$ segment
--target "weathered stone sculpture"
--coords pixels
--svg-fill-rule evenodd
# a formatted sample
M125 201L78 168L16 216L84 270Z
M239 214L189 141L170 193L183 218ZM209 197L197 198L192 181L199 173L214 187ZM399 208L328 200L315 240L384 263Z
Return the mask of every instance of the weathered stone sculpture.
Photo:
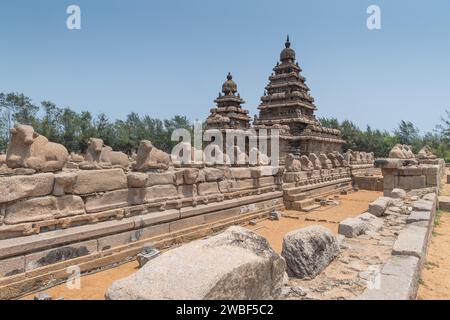
M344 156L344 157L348 164L350 164L354 163L355 159L353 151L350 149L348 149Z
M341 166L341 164L336 157L336 154L332 153L329 153L327 156L330 160L333 166L334 167L336 168Z
M314 170L318 170L322 169L321 163L319 159L315 153L311 153L309 156L309 159L312 163L314 167Z
M239 148L239 146L234 146L234 164L235 164L241 165L248 164L249 158L248 160L248 155Z
M250 164L252 164L260 166L268 165L270 163L270 159L267 155L267 154L261 152L258 148L254 147L249 151ZM252 161L255 162L256 159L256 163L251 163Z
M94 138L90 138L88 147L85 158L87 162L99 164L109 164L114 166L116 165L121 167L125 169L129 167L129 160L127 155L123 152L113 151L111 147L105 146L102 139Z
M413 154L411 146L396 144L391 150L389 154L389 158L406 159L410 159L414 158L414 154Z
M140 144L137 154L136 162L132 166L134 171L139 171L143 172L154 169L159 169L168 170L170 163L170 155L154 147L150 140L143 140Z
M71 152L69 156L69 157L68 161L71 162L80 163L84 161L85 161L84 156L78 154L73 152Z
M310 171L314 170L314 166L313 164L306 155L302 155L300 158L301 165L302 171Z
M412 147L408 145L404 145L403 148L403 149L406 159L411 159L415 157L413 151L412 152Z
M331 160L324 154L320 154L319 157L320 162L323 169L332 169L333 166Z
M340 153L338 152L334 155L336 155L336 159L339 163L341 167L346 166L349 164L345 159L343 155Z
M299 160L295 159L295 158L293 154L288 154L285 159L285 166L286 172L300 172L302 168L301 163Z
M61 170L67 161L68 157L68 150L62 145L50 142L49 142L47 138L35 132L33 127L26 125L19 125L11 129L11 141L8 147L6 158L6 162L9 168L28 168L44 172L52 172Z
M428 146L424 146L419 152L417 155L417 158L422 159L436 159L436 155L433 154L430 147Z

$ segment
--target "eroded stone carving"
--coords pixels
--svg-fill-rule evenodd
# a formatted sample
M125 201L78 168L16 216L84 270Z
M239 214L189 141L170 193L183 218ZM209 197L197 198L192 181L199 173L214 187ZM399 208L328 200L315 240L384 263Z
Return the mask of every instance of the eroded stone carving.
M300 161L296 159L295 158L293 154L288 154L285 159L285 166L286 172L300 172L302 167Z
M322 153L322 154L319 155L319 159L321 163L322 168L325 169L331 169L333 167L332 162L326 155Z
M433 154L431 148L428 146L424 146L419 152L417 155L417 158L422 159L435 159L437 158L436 155Z
M306 155L302 155L300 158L301 165L302 171L310 171L314 170L314 166L313 164Z
M117 151L113 151L111 147L105 146L102 139L94 138L90 138L88 147L85 158L87 162L92 163L99 164L100 166L104 165L119 166L125 169L129 167L129 161L128 157L125 153Z
M319 159L315 153L310 153L309 158L309 159L312 163L314 167L315 170L320 170L322 168L321 163Z
M146 171L154 169L159 169L168 170L170 163L170 155L154 147L151 141L143 140L140 144L137 154L136 162L132 166L134 171Z
M56 143L49 142L47 138L35 132L32 126L25 125L19 125L11 129L11 142L9 143L6 158L6 163L9 168L28 168L44 172L52 172L61 170L67 162L68 156L68 151L64 146Z

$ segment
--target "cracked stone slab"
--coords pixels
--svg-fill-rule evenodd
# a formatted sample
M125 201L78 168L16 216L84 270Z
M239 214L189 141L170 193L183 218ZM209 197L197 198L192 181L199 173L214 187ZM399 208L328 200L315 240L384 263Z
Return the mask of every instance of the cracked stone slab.
M414 211L407 217L406 222L406 223L410 223L421 222L425 221L426 222L430 221L431 217L431 212L421 211Z
M419 258L421 258L425 252L426 241L428 229L427 228L411 225L400 231L399 235L397 239L394 244L392 252L393 255L412 256Z
M431 201L420 199L422 200L418 200L413 203L413 211L433 211L434 203L435 202Z
M392 256L387 262L380 273L374 275L370 281L370 285L364 292L364 293L356 298L358 300L410 300L415 299L417 292L419 276L420 276L420 261L417 257L409 256Z

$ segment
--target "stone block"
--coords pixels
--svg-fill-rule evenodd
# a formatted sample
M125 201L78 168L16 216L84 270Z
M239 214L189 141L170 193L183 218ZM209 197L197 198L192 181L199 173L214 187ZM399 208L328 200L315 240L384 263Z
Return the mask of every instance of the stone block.
M355 218L347 218L339 223L338 230L338 234L344 235L345 237L350 238L356 237L360 235L365 233L368 229L366 224L363 220Z
M231 178L236 179L247 179L252 178L251 173L251 168L230 168L231 176Z
M188 198L192 198L197 196L197 187L194 183L194 185L179 185L178 188L178 192L180 196L181 197Z
M144 188L147 184L148 179L148 175L146 173L138 172L132 172L127 175L128 187L131 188Z
M390 197L396 199L405 199L407 195L406 191L402 189L396 188L392 190L390 194Z
M391 198L385 197L381 197L369 204L369 212L375 216L380 217L384 215L384 213L389 205L391 204Z
M398 187L399 188L407 190L418 189L425 188L426 186L426 176L421 175L423 176L399 176Z
M304 279L313 279L327 267L340 253L339 245L335 236L327 229L318 225L312 226L292 231L284 236L281 255L286 260L286 270L289 276Z
M420 199L421 200L414 201L413 204L413 211L425 211L432 212L434 209L434 203L435 202L431 201Z
M39 252L26 255L25 260L26 271L28 271L41 267L76 258L97 252L97 240L90 240L82 242L76 243L60 247Z
M392 252L393 255L414 256L421 259L425 253L425 249L428 229L426 228L410 225L401 230L397 239L394 244Z
M222 170L214 168L206 168L202 171L204 171L206 181L208 182L212 182L222 180L224 177L224 173Z
M406 222L407 223L411 223L420 222L424 221L429 222L431 218L431 214L430 212L422 211L414 211L407 217Z
M98 239L98 250L101 251L107 250L111 248L113 248L137 241L141 239L141 236L142 232L139 228L138 230L127 231L127 232L116 234L111 235L104 237Z
M381 271L382 274L374 275L372 286L365 290L363 294L356 299L361 300L414 300L416 297L420 272L420 262L417 257L409 256L391 256Z
M145 202L146 196L146 188L130 188L126 189L118 190L107 192L90 197L87 197L85 206L88 213L93 213L128 206L141 204Z
M168 171L170 172L158 173L147 173L148 178L146 186L148 187L158 185L174 184L175 182L175 174L176 173Z
M390 189L390 190L394 189L396 184L395 181L396 180L398 180L398 177L393 175L384 175L383 178L383 183L384 189Z
M74 194L88 194L92 193L110 191L119 189L123 189L127 188L127 178L122 169L107 169L103 170L80 170L78 173L78 178L76 183L74 187Z
M59 197L49 196L38 198L33 198L16 203L7 207L4 222L6 224L15 224L27 222L32 222L52 219L56 219L69 216L80 215L85 213L83 200L79 196L69 195Z
M419 176L423 174L423 169L420 167L410 166L412 167L402 167L398 169L399 175L404 176Z
M5 203L15 201L23 198L43 196L51 194L53 190L54 182L54 174L50 173L40 173L42 174L10 176L0 176L0 203Z
M262 177L258 179L258 183L259 187L270 186L275 184L275 178L272 176L268 176L270 177Z
M440 185L439 184L440 177L437 175L426 175L426 183L427 187L431 187Z
M6 277L11 276L25 272L25 258L24 256L20 256L2 260L0 260L0 278L2 277Z
M221 192L219 190L218 183L217 182L209 182L205 183L202 183L198 184L198 193L201 197L202 196L213 194L217 194Z
M283 287L285 263L281 257L271 249L266 240L260 236L241 227L232 227L221 234L204 239L191 242L180 247L167 251L146 263L139 271L127 278L115 281L106 293L106 299L121 300L125 299L138 300L166 299L175 300L193 299L202 300L222 300L226 299L255 300L270 300L278 298Z
M153 202L158 200L162 200L173 199L178 198L178 193L177 189L174 185L169 184L165 185L158 185L146 188L146 202Z
M73 193L73 189L79 175L75 172L63 172L55 174L54 178L55 178L54 184L53 195L58 196L62 196L66 194L71 194Z
M446 211L450 211L450 196L440 196L438 197L439 205L439 209L442 210Z

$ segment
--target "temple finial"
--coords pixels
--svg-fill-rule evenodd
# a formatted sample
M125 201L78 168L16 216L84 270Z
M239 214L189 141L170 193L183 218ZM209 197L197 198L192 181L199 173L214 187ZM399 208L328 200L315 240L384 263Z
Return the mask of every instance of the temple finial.
M287 39L285 45L286 48L290 48L291 43L290 42L289 35L287 35Z
M232 80L232 76L230 72L228 72L227 79L228 80Z

